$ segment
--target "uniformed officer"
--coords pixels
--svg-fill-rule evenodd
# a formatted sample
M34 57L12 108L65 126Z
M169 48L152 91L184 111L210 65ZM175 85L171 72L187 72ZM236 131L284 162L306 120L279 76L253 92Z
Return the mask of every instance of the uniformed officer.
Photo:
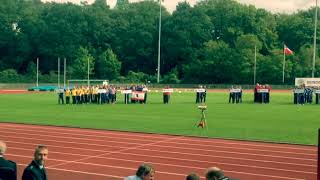
M64 96L63 98L64 93L64 89L60 87L58 90L58 104L64 104Z
M5 143L6 142L0 141L0 175L0 179L7 180L17 180L17 170L16 163L12 161L8 160L4 158L4 155L6 151L7 147Z
M22 180L48 180L48 178L46 170L44 166L46 159L47 161L48 155L48 148L44 145L40 145L36 147L34 154L34 158L32 162L26 167L23 173Z

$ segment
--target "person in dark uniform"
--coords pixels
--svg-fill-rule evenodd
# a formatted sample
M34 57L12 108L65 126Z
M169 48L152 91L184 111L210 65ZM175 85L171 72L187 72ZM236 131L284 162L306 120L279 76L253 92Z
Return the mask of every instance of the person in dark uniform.
M207 90L206 86L202 87L204 88L203 99L204 104L206 102Z
M170 99L171 92L169 90L169 86L166 86L163 91L163 102L164 104L168 104Z
M206 172L205 177L206 175L206 180L237 180L235 179L230 178L226 176L225 176L222 170L217 167L211 167L207 169Z
M17 180L17 167L15 162L8 160L7 161L4 157L5 152L7 148L7 147L5 143L6 142L0 141L0 179L7 180Z
M315 92L316 100L316 104L319 104L320 95L320 91L319 87L316 87Z
M58 90L58 104L64 104L64 89L60 87Z
M46 170L44 166L46 159L47 161L48 155L48 148L44 145L39 145L35 150L34 154L34 158L32 162L26 167L23 173L22 180L48 180L48 178Z

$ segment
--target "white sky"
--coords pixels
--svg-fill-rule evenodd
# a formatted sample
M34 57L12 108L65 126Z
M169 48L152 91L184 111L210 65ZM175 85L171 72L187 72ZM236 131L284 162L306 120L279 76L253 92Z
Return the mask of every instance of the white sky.
M299 9L307 9L311 7L311 6L315 6L315 1L317 0L235 0L241 3L250 4L254 5L258 8L263 8L273 12L290 13L297 11ZM185 0L164 0L163 4L171 13L175 8L175 7L179 1L180 2L185 1ZM41 0L44 1L69 2L79 3L83 0ZM116 5L116 0L107 0L108 5L110 5L110 7L114 7L115 3ZM187 0L191 5L194 5L197 1L201 1L199 0ZM85 0L89 3L91 3L95 0ZM140 0L138 0L128 0L131 2L136 2Z

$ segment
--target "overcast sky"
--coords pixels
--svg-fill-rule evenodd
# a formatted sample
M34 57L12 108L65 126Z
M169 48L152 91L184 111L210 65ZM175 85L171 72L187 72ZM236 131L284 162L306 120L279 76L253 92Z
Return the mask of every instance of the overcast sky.
M311 6L315 6L315 1L317 0L237 0L238 2L248 4L252 4L259 8L264 8L272 12L291 13L299 9L307 9L311 7ZM164 0L163 4L171 13L174 9L178 2L181 2L185 0ZM78 3L82 0L42 0L45 1L68 2L71 2ZM112 8L115 4L117 0L107 0L108 6L109 4ZM197 1L201 1L199 0L187 0L190 4L194 5ZM128 0L131 2L136 2L140 0L138 0ZM87 0L88 3L91 3L95 0Z

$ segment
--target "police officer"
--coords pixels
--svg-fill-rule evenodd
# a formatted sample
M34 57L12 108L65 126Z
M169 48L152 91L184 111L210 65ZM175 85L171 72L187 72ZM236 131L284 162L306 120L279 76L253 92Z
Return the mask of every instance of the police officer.
M46 159L47 161L48 153L48 149L47 147L43 145L39 145L35 150L34 154L34 158L30 164L26 167L23 173L22 180L48 180L48 178L46 170L44 166Z

